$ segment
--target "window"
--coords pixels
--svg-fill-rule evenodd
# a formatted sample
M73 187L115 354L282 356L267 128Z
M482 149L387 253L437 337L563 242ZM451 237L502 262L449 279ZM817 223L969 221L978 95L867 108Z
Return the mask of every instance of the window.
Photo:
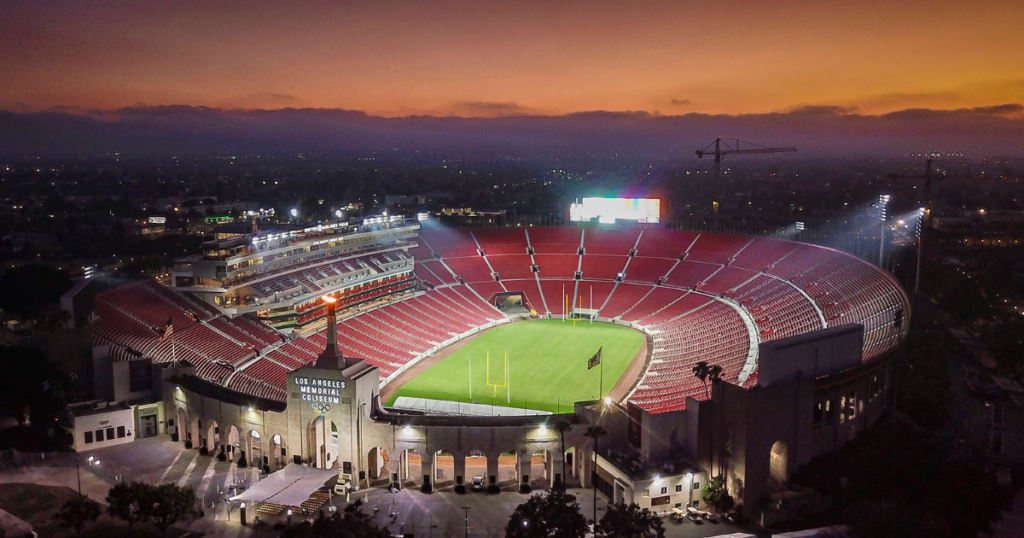
M813 425L819 426L822 420L825 407L825 402L820 401L815 404L813 411Z
M667 493L667 487L662 487L661 490L661 494L663 495Z
M695 481L693 483L693 489L695 490L699 490L700 488L700 483Z
M831 399L824 401L825 417L825 421L830 424L834 422L834 411L833 407L831 403Z
M97 442L102 442L104 439L104 430L100 429L95 431L95 437Z
M89 444L93 443L93 432L91 431L88 431L84 432L84 442L85 444Z
M677 492L681 492L683 488L684 487L680 484L675 486L675 491Z
M117 437L120 438L124 438L126 435L126 431L125 426L118 426L117 429Z
M110 427L106 429L106 437L109 441L115 438L115 429L112 427Z

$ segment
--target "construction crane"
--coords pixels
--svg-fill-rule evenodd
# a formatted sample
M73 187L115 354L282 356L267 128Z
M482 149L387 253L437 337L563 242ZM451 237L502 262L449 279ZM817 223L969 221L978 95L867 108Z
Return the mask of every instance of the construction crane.
M768 147L738 139L728 139L716 138L713 142L704 148L696 151L697 159L702 159L704 155L714 155L715 179L717 184L719 179L722 159L723 156L728 155L757 154L770 154L786 152L797 152L797 147ZM740 143L748 145L748 148L741 148Z
M724 139L719 137L706 147L695 152L699 160L705 155L714 155L714 180L712 210L716 227L718 223L718 211L721 185L720 178L722 157L726 155L765 154L771 154L785 152L797 152L797 147L768 147L738 139ZM749 147L741 148L741 142Z
M903 174L891 173L886 175L888 179L923 179L925 184L917 227L917 243L916 266L914 284L914 290L915 294L919 291L921 278L921 261L923 256L925 234L929 225L932 207L931 192L933 180L938 177L970 179L974 177L970 170L970 166L980 166L975 163L958 161L940 160L929 158L925 161L924 173L920 174ZM968 167L966 172L951 173L937 165L962 165Z
M932 205L931 192L933 180L937 178L953 178L970 179L974 178L970 170L969 166L981 166L976 163L965 162L961 161L939 160L932 158L928 158L925 162L925 168L923 174L901 174L893 173L887 174L887 178L892 179L923 179L925 182L922 202L926 208L930 210ZM941 167L941 165L962 165L968 167L967 172L950 173Z

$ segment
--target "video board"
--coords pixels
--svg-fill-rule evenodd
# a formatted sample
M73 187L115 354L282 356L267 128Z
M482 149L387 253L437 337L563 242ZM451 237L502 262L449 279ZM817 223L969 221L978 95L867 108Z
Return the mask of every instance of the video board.
M644 198L595 198L589 197L573 203L570 207L570 221L576 222L589 221L595 219L602 223L613 223L617 220L622 220L646 223L660 223L660 200Z

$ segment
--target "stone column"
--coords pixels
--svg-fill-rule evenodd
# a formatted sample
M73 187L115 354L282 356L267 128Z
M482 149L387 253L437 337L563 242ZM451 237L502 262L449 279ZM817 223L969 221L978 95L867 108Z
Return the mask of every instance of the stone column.
M429 482L430 486L430 491L434 490L436 474L435 457L434 451L431 449L425 449L420 452L421 466L421 478L425 483Z
M498 476L499 460L501 451L497 451L493 453L489 453L486 455L487 463L487 473L486 482L488 486L492 484L497 485L498 481Z
M549 487L554 487L556 474L561 476L562 470L562 464L564 457L557 449L548 451L549 456L547 459L546 468ZM562 476L561 479L564 485L566 482L566 477ZM566 473L570 473L570 469L566 468Z
M456 485L462 484L465 485L470 481L466 475L466 453L453 452L454 464L454 479Z
M530 451L527 449L519 454L518 465L519 485L528 484L535 478L532 474L532 464ZM524 479L524 477L529 477L528 479Z

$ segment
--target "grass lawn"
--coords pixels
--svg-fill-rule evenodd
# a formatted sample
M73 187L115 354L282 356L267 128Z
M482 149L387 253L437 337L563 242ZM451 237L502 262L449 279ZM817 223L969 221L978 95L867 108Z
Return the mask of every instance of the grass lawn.
M55 526L52 519L53 515L62 504L69 499L77 496L77 492L65 487L40 485L24 483L5 483L0 488L0 508L33 525L37 532L42 528Z
M500 384L503 377L504 352L508 351L509 359L511 403L507 403L506 388L498 388L493 403L497 405L552 411L568 412L575 401L595 400L607 395L644 343L644 335L626 327L609 324L578 322L575 327L571 323L558 320L537 320L500 325L485 332L398 389L387 404L391 404L400 396L491 404L493 389L487 386L487 351L491 358L491 382ZM603 345L602 359L604 370L603 394L599 395L600 367L587 371L587 360ZM472 362L472 399L470 395L469 362Z

